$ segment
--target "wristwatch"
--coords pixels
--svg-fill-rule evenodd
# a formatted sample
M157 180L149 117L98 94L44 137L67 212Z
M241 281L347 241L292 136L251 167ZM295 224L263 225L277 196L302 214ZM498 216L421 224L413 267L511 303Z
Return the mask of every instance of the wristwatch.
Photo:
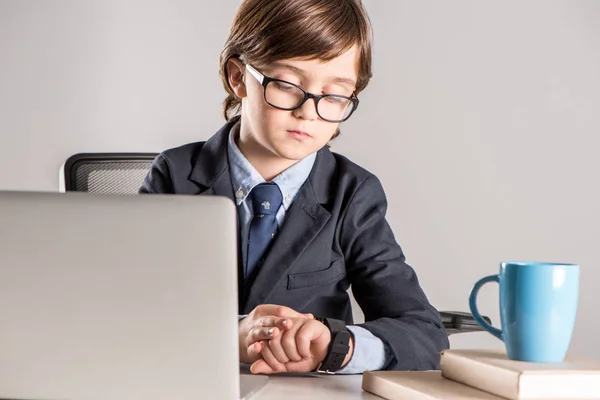
M316 371L318 372L332 374L341 369L344 361L350 349L351 332L347 328L345 322L341 320L323 317L315 317L315 319L327 326L331 333L331 340L327 354L320 366L317 367Z

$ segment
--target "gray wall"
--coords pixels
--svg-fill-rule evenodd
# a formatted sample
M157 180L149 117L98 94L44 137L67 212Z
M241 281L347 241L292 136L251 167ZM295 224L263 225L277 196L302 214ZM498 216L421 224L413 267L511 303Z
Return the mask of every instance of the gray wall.
M508 259L574 262L582 265L581 294L571 352L600 358L598 313L594 296L600 277L600 254L595 250L600 234L600 191L598 184L600 133L600 3L595 1L534 1L518 2L365 0L376 31L374 79L363 96L359 112L343 126L343 134L332 147L380 176L389 197L389 221L430 298L439 309L468 310L467 297L474 280L497 271L499 262ZM36 1L0 0L0 189L57 190L59 167L70 154L87 151L157 151L211 135L221 125L220 104L223 94L218 75L218 55L239 0L204 2L188 0L152 1ZM454 347L501 347L500 342L486 333L452 336ZM498 323L497 288L491 285L480 293L480 309Z

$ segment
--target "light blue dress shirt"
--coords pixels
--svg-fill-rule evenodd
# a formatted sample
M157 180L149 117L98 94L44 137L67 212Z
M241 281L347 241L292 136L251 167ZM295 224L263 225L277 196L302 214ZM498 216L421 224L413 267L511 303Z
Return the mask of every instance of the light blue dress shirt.
M245 267L247 254L247 245L250 223L253 216L251 201L248 196L252 189L257 185L266 182L263 178L243 155L236 144L235 139L239 136L240 122L233 126L229 136L228 153L228 158L233 189L235 195L239 213L240 236L243 262ZM370 370L379 370L385 365L389 354L383 342L369 331L358 326L347 326L354 338L354 353L349 363L337 373L350 374L360 373ZM283 197L283 202L275 217L280 227L284 224L286 212L292 204L301 187L309 176L316 158L316 153L312 153L284 171L272 180L281 190ZM246 316L240 316L241 319Z

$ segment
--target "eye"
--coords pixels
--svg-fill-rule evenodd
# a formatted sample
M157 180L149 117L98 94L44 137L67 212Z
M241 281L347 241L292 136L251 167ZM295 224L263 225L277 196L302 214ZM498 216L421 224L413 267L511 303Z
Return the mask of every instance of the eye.
M348 104L350 100L348 98L336 96L334 95L327 95L323 98L327 101L333 104L344 105Z
M278 90L289 92L290 91L296 91L297 89L296 87L290 84L283 82L278 81L274 81L273 83Z
M323 88L323 94L326 95L334 95L347 97L351 97L353 90L344 86L336 85L329 85Z

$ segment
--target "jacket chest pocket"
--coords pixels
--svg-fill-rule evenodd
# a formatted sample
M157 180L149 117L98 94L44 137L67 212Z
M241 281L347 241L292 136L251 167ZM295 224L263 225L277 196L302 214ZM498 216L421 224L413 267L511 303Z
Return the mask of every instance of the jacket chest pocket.
M287 289L291 290L293 289L308 288L316 286L325 285L339 280L345 276L346 274L345 266L341 259L339 259L331 263L329 267L323 270L316 271L312 272L291 274L288 275Z

